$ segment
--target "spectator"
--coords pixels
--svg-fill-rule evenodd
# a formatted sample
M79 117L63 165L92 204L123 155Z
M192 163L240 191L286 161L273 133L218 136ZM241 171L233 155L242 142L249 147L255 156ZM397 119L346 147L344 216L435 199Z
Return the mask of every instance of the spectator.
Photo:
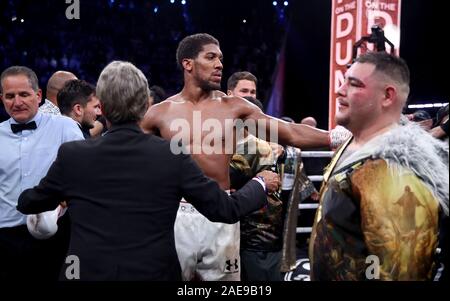
M69 117L76 121L82 132L85 139L90 138L91 137L90 130L94 128L97 119L97 115L100 111L100 103L95 94L95 87L85 81L76 79L68 81L60 91L58 92L57 97L58 104L62 115Z
M307 118L303 118L300 123L303 124L308 125L315 128L317 127L317 122L314 117L305 117Z
M58 106L57 97L58 92L62 89L66 82L70 80L77 79L77 77L72 73L65 71L57 71L52 75L48 81L46 93L46 98L43 104L40 104L39 111L43 113L47 113L57 115L61 114L60 110Z
M150 87L150 94L151 104L157 104L163 101L167 98L166 93L163 88L162 88L159 86L153 85L155 86Z

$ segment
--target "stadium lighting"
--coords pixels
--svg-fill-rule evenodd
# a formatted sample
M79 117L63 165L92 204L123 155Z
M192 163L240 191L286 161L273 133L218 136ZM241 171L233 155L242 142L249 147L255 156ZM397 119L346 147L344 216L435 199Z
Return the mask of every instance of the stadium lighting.
M449 104L447 103L431 103L427 104L416 104L408 105L408 108L411 109L421 109L434 108L438 108L443 107Z

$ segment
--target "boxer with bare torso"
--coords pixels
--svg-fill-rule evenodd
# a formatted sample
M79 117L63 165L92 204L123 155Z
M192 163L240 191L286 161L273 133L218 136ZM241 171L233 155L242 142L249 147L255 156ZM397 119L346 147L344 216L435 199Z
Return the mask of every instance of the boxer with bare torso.
M206 175L218 182L222 189L226 190L230 189L229 170L230 159L233 153L235 122L240 120L244 122L251 121L258 122L259 129L265 124L266 130L262 134L274 133L278 133L279 143L303 148L329 146L329 132L303 125L284 122L266 115L256 106L240 97L230 97L220 91L223 66L222 62L223 58L219 43L215 38L207 34L196 34L185 38L180 42L177 52L177 61L184 74L184 87L180 93L149 109L141 125L144 131L157 134L172 142L175 151L181 151L176 147L181 143L192 156ZM190 280L196 276L204 280L240 280L239 259L239 224L227 225L209 222L186 203L181 202L175 227L175 238L179 257L183 272L183 279Z

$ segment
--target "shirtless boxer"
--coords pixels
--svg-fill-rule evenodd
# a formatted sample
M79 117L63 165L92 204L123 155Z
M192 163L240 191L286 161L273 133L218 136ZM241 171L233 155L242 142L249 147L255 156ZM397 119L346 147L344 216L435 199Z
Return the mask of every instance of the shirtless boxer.
M258 107L239 97L230 97L220 91L223 66L222 61L223 57L219 43L215 38L207 34L196 34L184 38L180 43L177 50L177 62L184 74L184 87L180 93L149 109L141 125L144 131L157 134L168 140L181 140L205 174L218 182L222 189L228 190L230 186L229 165L232 152L226 151L227 139L233 139L233 128L228 121L249 120L269 123L270 121L278 127L279 143L303 148L329 146L330 140L328 132L303 125L288 123L265 115ZM184 280L191 280L196 277L206 280L216 281L223 280L240 280L239 239L239 224L229 225L210 222L186 203L181 202L175 226L175 240ZM205 149L206 138L210 142L212 133L220 136L219 141L223 142L222 152L212 152ZM180 136L180 127L183 123L190 129ZM220 126L220 131L210 129L211 125ZM207 129L196 130L199 124ZM206 146L217 147L206 142ZM209 126L204 126L206 120ZM266 130L269 134L269 125Z

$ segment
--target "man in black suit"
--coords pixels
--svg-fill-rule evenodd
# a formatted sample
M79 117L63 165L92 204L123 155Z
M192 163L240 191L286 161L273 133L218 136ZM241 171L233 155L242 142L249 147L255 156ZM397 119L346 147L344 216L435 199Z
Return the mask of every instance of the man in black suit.
M243 216L265 205L267 192L277 189L280 183L277 175L270 172L262 173L239 191L230 196L214 181L204 176L200 169L189 155L181 154L175 155L170 148L170 142L155 136L144 134L138 125L149 105L149 92L147 80L140 70L127 62L113 62L104 69L97 84L97 94L100 99L104 116L113 125L106 135L96 140L87 140L80 143L66 143L60 148L57 158L46 176L39 185L22 193L17 208L21 213L30 214L54 209L62 200L66 200L72 223L69 256L79 259L79 280L181 280L181 270L175 247L174 236L174 224L181 197L191 203L204 215L213 222L235 223Z

